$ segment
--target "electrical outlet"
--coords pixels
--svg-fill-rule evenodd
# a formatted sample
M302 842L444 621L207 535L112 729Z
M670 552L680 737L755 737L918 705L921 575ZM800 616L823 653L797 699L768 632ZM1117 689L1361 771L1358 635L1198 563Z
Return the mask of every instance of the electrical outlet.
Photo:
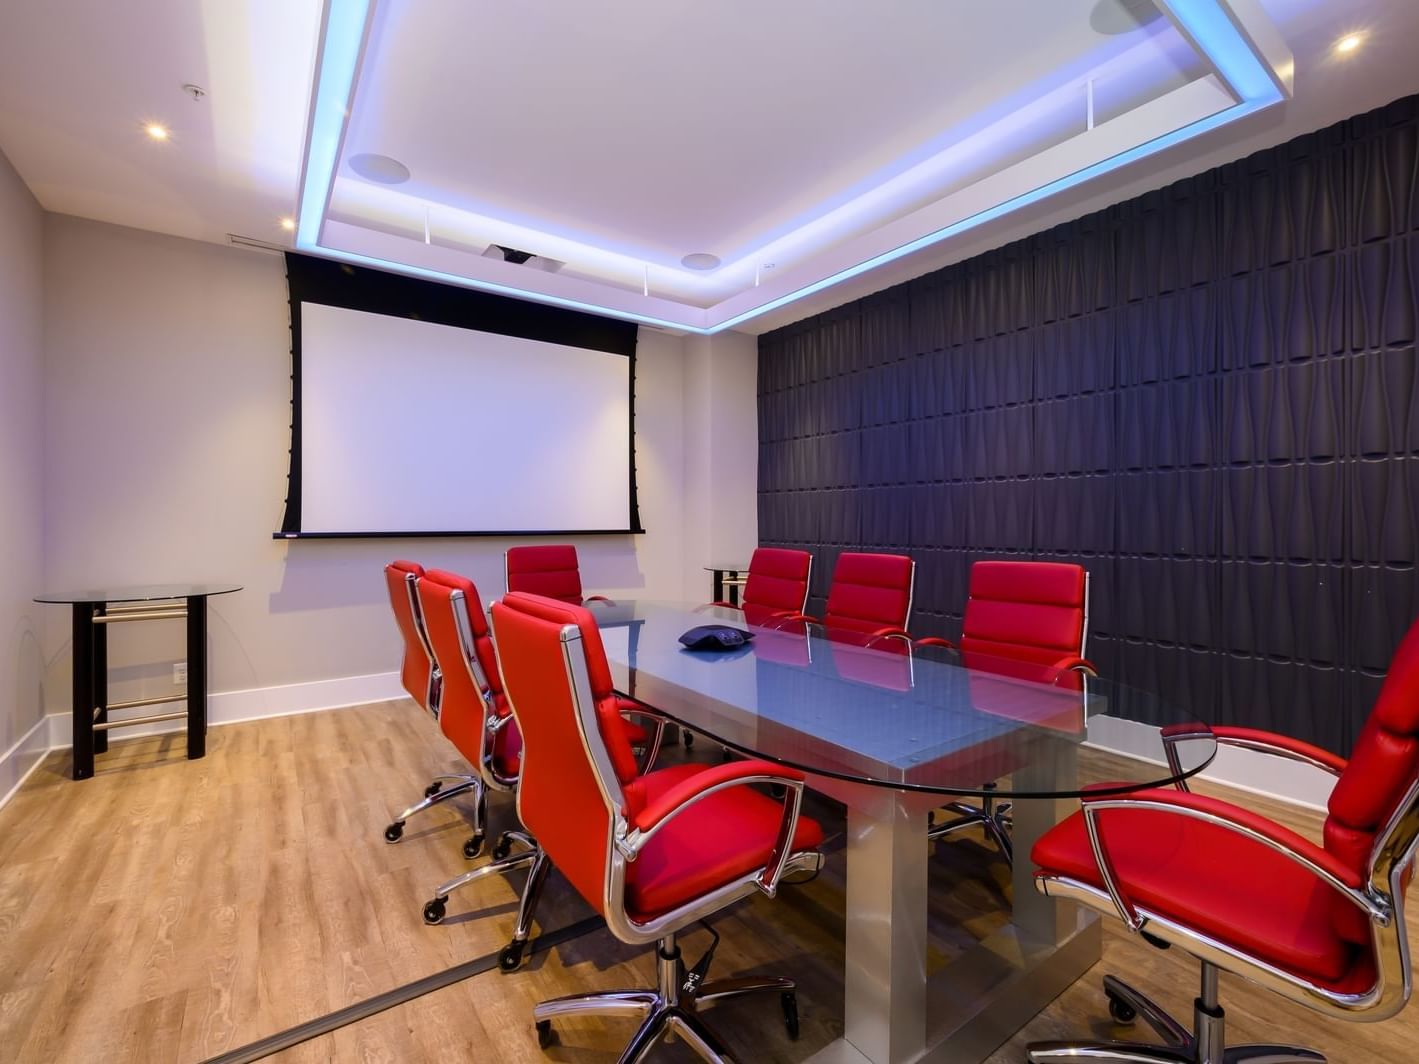
M183 661L173 663L172 678L173 685L185 685L188 681L188 675L187 662Z

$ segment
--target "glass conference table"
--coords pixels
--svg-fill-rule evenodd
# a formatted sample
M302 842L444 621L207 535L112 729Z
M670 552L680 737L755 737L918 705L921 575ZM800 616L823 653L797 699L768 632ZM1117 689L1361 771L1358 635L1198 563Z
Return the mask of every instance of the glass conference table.
M818 1063L982 1060L1101 957L1102 934L1097 918L1074 905L1049 899L1035 892L1029 855L1035 838L1073 811L1084 787L1122 792L1171 783L1205 768L1217 751L1209 728L1157 696L1072 672L1052 677L1019 663L936 648L911 649L903 640L880 640L873 646L802 622L776 629L748 625L737 609L625 600L594 609L618 690L731 749L800 768L811 786L847 807L844 1037L810 1058ZM931 811L949 802L985 798L1010 801L1015 854L1011 919L961 955L928 975L928 824ZM681 632L706 623L727 623L753 632L750 644L730 651L688 652L677 642ZM1165 751L1161 728L1188 738Z

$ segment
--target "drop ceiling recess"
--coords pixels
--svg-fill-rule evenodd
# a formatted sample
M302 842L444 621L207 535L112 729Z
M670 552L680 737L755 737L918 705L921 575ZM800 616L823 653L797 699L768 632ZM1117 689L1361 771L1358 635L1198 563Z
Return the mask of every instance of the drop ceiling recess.
M1291 93L1292 56L1257 0L999 0L986 5L900 0L866 10L855 0L623 1L612 18L586 5L557 4L546 17L528 17L524 6L465 0L328 0L307 134L296 245L314 254L697 333L727 329L927 247L991 224L1020 208L1285 100Z

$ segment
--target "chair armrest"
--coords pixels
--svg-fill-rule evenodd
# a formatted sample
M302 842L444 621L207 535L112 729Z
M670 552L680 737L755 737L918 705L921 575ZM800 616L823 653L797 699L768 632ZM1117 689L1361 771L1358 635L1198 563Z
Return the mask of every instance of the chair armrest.
M652 768L663 744L664 732L666 725L673 722L657 710L620 694L616 695L618 712L624 717L638 717L650 722L653 726L652 731L644 747L637 773L643 775Z
M615 605L614 600L602 595L590 595L583 598L582 603L585 605L595 602L602 602L611 605Z
M954 650L958 649L956 644L944 638L928 636L917 639L914 645L919 647L926 646L934 646Z
M721 600L717 600L706 605L713 607L719 607L740 610L742 613L742 608L740 605Z
M1097 668L1092 662L1080 656L1075 655L1065 657L1054 663L1051 667L1060 672L1077 671L1096 678L1099 674Z
M1131 930L1138 931L1144 923L1120 884L1108 852L1098 815L1105 810L1145 810L1197 819L1252 840L1301 865L1367 914L1371 920L1386 924L1392 916L1388 908L1365 892L1363 877L1333 855L1292 830L1248 810L1216 798L1164 788L1148 788L1122 796L1084 794L1080 799L1088 835L1103 881L1123 921Z
M1213 726L1211 730L1218 744L1257 751L1310 765L1337 776L1344 772L1348 764L1347 760L1326 750L1292 737L1257 729L1226 726Z
M617 849L629 860L634 861L639 852L658 831L677 816L708 796L731 787L758 783L782 786L785 790L783 817L774 847L769 854L758 886L772 897L790 856L798 819L805 774L764 760L746 760L721 764L693 776L674 786L644 808L634 817L625 836L616 840Z
M876 630L868 635L863 645L867 647L871 647L876 642L882 639L894 638L903 640L910 646L912 642L912 638L906 630L890 626Z

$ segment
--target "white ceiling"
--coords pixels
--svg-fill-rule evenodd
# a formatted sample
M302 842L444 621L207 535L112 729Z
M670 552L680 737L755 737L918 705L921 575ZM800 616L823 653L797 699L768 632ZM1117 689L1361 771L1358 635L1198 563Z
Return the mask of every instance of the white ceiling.
M828 236L826 246L782 245L805 262L979 178L980 153L914 188L900 180L909 166L1004 119L1015 120L1014 140L992 145L996 169L1057 140L1084 73L1118 71L1116 92L1100 80L1097 119L1102 123L1201 74L1166 23L1114 37L1091 28L1092 0L896 0L867 8L854 0L718 0L621 0L611 11L565 0L534 5L465 0L380 0L344 153L373 150L400 158L415 177L392 190L340 172L331 217L415 258L408 212L433 204L472 229L429 250L450 260L476 252L489 224L522 238L547 233L568 267L548 284L598 277L625 294L626 278L559 252L585 244L661 272L662 298L702 306L729 290L712 275L671 280L682 254L704 250L753 265L756 250L895 176L900 195ZM0 146L46 209L207 240L234 233L283 243L277 219L295 212L322 7L320 0L48 0L7 3L0 18ZM1260 0L1297 58L1294 100L746 323L746 331L761 331L1251 150L1419 90L1419 4L1411 0ZM1336 36L1368 29L1366 44L1345 62L1329 53ZM150 143L140 127L152 119L172 126L170 143ZM180 91L189 81L210 91L196 104Z
M414 176L401 192L582 239L672 268L688 253L709 252L729 261L863 188L874 186L982 123L984 115L1032 101L1134 45L1146 34L1102 36L1088 22L1093 0L995 0L990 4L913 0L875 4L867 18L861 0L618 0L614 10L583 4L557 10L494 0L422 0L418 4L381 6L361 77L344 151L382 153L406 164ZM1074 106L1076 125L1084 121L1082 94Z

